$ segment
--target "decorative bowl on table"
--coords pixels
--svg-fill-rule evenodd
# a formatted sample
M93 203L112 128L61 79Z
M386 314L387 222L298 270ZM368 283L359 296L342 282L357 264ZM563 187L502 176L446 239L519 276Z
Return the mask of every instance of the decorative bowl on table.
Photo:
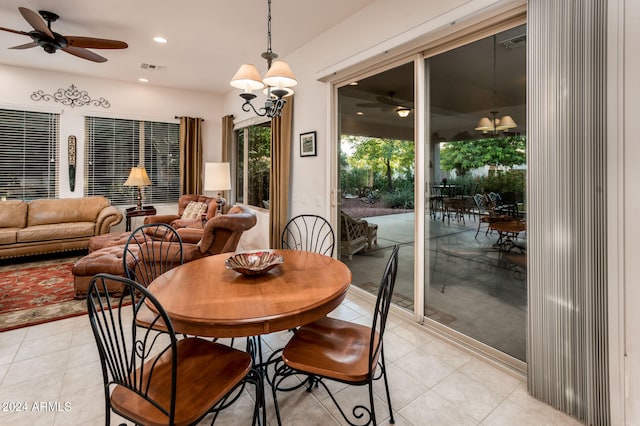
M256 251L251 252L239 253L232 256L225 260L225 267L245 275L259 275L267 272L284 262L282 255L269 251Z

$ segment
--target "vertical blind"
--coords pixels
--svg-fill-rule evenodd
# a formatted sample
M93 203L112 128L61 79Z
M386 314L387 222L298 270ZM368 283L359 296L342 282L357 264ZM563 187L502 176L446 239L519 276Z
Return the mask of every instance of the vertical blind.
M141 165L145 167L152 183L149 187L143 188L143 203L168 203L177 202L180 194L179 175L179 124L96 117L86 117L85 178L85 195L102 195L110 199L113 205L123 205L135 203L138 188L122 186L129 174L131 167Z
M58 198L59 171L58 159L59 145L59 114L2 109L0 109L0 198L15 199Z
M606 0L535 0L528 2L528 129L529 141L527 148L529 170L528 193L528 288L529 310L527 360L528 366L528 389L532 395L576 417L588 425L610 425L608 377L606 197L603 190L606 186Z

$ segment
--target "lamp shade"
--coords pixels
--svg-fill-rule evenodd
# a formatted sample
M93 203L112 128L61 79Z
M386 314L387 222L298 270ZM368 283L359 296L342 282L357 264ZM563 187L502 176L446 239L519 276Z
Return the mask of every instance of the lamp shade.
M148 176L145 167L132 167L129 175L123 186L135 186L139 187L148 186L152 185L152 183Z
M260 75L256 67L252 64L243 64L238 70L233 77L230 83L230 85L236 88L245 90L246 92L250 92L253 90L258 90L263 88L264 84L262 83Z
M205 163L204 191L223 191L231 189L230 167L229 163Z
M272 64L263 80L264 84L271 86L282 88L292 87L298 84L289 65L285 61L279 60L275 60Z

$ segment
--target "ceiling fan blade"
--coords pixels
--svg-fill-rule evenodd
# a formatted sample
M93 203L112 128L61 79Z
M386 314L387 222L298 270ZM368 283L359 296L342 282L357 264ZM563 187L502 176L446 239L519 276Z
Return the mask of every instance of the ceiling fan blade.
M88 37L74 36L64 36L69 46L84 48L111 49L123 49L128 47L128 44L124 42L116 40L105 39Z
M68 53L81 58L96 62L102 63L107 61L107 59L95 53L80 47L67 46L62 48L62 50Z
M20 12L24 18L34 29L43 33L54 40L56 38L48 27L46 22L35 12L27 8L23 7L19 7Z
M29 36L30 34L27 32L16 30L10 29L8 28L0 27L0 31L1 30L18 34Z
M37 43L33 42L32 42L12 47L9 48L12 49L25 49L32 48L37 46Z

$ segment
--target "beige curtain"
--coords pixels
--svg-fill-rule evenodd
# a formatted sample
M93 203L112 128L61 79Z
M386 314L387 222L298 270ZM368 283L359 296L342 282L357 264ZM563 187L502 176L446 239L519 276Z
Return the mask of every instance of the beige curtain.
M199 118L185 117L180 117L180 176L181 194L201 194L203 189L202 176L203 163L202 146L202 125L203 119Z
M293 97L287 98L287 100L281 116L272 120L271 129L271 145L270 196L269 210L270 216L270 248L281 248L281 238L282 232L286 224L288 216L288 204L291 156L292 132Z
M227 115L222 117L222 151L221 156L222 162L231 162L232 158L233 129L234 125L234 115Z
M233 149L233 139L234 119L234 115L227 115L222 117L222 144L221 161L230 163L233 167L232 157ZM228 191L224 191L222 195L228 202L223 208L223 213L227 212L231 206L230 195ZM233 180L234 173L232 168L231 172Z

